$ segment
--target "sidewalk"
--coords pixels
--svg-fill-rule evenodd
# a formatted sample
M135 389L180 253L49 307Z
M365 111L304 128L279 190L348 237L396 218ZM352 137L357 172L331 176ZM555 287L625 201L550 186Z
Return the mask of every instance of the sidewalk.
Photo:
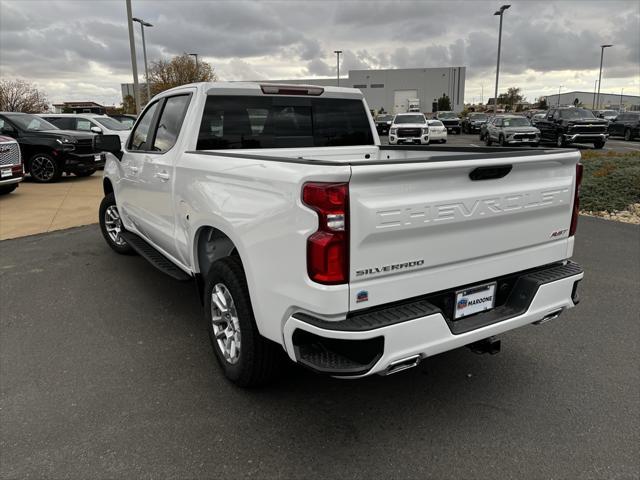
M58 183L50 184L37 184L27 179L12 193L0 197L0 240L41 233L94 223L98 223L98 207L103 196L102 187L102 172L98 171L91 177L81 178L71 175L62 177Z

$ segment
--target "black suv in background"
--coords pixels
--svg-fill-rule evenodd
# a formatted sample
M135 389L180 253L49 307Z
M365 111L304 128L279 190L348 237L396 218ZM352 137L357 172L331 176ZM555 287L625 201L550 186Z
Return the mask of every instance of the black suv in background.
M460 119L457 114L451 111L438 111L435 116L435 118L443 123L447 130L457 134L461 133Z
M488 119L488 115L484 113L472 112L467 115L462 121L461 126L463 132L470 134L480 132L482 125L486 123Z
M388 134L391 125L393 121L394 117L393 115L384 114L382 115L378 115L375 120L375 124L378 134Z
M608 137L607 129L608 121L603 119L596 118L591 111L582 108L570 107L551 108L545 118L537 121L535 126L541 131L541 142L551 142L555 143L557 147L563 147L575 143L592 143L596 149L603 148Z
M629 141L640 136L640 112L626 112L618 115L615 119L610 121L608 128L608 132L610 136L623 136L625 140Z
M88 176L93 174L99 167L103 167L106 159L105 153L98 151L95 146L95 135L91 133L83 133L76 131L61 130L38 116L24 113L0 112L0 134L14 138L18 142L22 155L25 171L30 174L34 181L41 183L51 183L58 180L64 172L73 173L78 176Z

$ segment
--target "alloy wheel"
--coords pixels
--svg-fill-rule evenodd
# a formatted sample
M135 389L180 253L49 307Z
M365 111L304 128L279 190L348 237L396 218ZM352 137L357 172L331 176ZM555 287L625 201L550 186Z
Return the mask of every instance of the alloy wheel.
M231 364L235 364L239 361L241 352L241 333L240 324L235 304L230 292L224 284L219 283L214 286L211 295L211 320L214 337L217 343L219 349L226 361Z
M118 246L125 246L126 242L121 234L122 230L122 222L118 211L116 205L110 205L105 212L105 227L110 238L113 243Z
M44 182L50 181L54 177L55 173L56 166L53 159L46 156L37 156L32 159L31 163L30 172L37 180Z

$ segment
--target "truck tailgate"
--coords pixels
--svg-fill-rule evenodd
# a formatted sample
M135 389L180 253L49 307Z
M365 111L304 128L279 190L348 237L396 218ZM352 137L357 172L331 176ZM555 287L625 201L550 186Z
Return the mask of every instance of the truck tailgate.
M572 253L573 239L568 237L574 197L576 167L581 155L576 151L563 151L556 153L494 158L489 153L482 159L431 161L409 161L405 163L385 163L353 164L349 189L350 201L350 308L354 310L405 299L472 283L566 259Z

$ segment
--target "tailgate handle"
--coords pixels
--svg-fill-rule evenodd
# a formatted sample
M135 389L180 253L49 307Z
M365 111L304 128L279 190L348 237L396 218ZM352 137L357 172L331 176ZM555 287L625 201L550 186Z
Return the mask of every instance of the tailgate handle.
M514 167L511 165L502 165L498 166L479 167L470 172L469 177L472 181L484 180L497 179L505 177L512 169Z

